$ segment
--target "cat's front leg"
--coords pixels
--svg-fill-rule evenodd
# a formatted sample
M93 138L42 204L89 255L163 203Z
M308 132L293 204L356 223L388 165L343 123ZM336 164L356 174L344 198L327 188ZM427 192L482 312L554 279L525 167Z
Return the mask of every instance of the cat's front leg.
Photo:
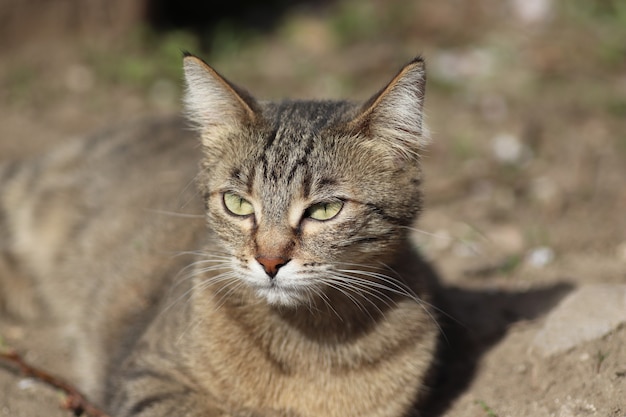
M210 394L195 387L187 376L171 369L149 367L141 368L133 367L124 371L116 386L115 392L109 396L110 412L114 417L301 417L293 411L237 409L227 409L224 404Z
M270 410L259 411L247 410L228 411L219 407L216 401L210 401L205 397L196 392L191 392L181 389L182 390L169 392L164 391L159 394L142 396L138 396L134 398L128 398L129 401L119 404L115 416L120 417L233 417L299 417L298 415L290 412L282 412Z
M111 414L117 417L248 417L253 417L252 414L239 415L230 413L218 406L217 402L191 388L177 383L157 372L145 371L142 376L138 376L132 380L126 381L123 388L113 397Z

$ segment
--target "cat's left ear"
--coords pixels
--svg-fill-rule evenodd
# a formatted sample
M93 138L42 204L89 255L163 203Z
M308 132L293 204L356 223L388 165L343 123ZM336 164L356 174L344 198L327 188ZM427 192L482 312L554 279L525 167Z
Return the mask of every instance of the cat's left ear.
M183 63L185 79L187 86L184 99L186 111L189 118L203 129L209 129L217 127L236 128L255 121L258 114L258 104L250 94L231 83L198 57L185 53Z
M419 151L429 142L429 134L424 122L423 108L426 78L424 58L418 57L402 68L389 84L364 104L356 118L349 125L351 130L356 131L382 145L386 145L398 156L404 158L411 158L419 155Z

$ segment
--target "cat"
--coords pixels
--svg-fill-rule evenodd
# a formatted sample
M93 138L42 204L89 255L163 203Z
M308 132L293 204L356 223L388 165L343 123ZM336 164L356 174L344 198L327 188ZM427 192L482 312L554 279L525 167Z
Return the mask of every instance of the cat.
M46 364L78 386L91 400L115 417L246 417L396 417L420 414L416 406L428 390L426 379L433 366L439 331L431 302L435 279L410 244L410 229L421 209L421 154L429 140L423 117L425 66L422 57L409 62L385 87L363 104L346 101L261 101L225 79L198 57L184 53L185 109L193 130L180 118L142 121L65 145L51 153L27 162L4 162L0 167L0 323L26 326L54 326L56 338L45 343L47 351L67 352L68 362ZM14 344L33 351L25 339Z

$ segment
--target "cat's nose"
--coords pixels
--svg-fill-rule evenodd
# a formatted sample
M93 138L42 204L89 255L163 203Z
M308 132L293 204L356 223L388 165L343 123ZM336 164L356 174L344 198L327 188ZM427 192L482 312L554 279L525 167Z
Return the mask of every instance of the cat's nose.
M289 259L282 257L257 256L255 259L262 265L265 271L270 278L274 278L278 272L278 270L288 262L289 262Z

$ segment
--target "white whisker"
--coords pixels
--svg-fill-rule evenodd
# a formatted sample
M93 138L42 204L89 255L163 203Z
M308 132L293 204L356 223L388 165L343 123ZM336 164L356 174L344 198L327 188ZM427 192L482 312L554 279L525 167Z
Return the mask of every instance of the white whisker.
M365 270L345 269L337 269L338 272L346 274L348 279L354 280L354 284L359 284L371 288L376 288L377 292L386 291L399 295L404 296L416 302L425 312L436 325L441 333L445 335L442 329L430 309L446 314L431 304L427 302L415 294L413 290L404 283L387 275ZM399 276L399 274L391 268L384 264L383 265L390 271ZM372 280L360 277L365 277L374 278ZM365 268L371 268L370 266L362 265Z
M472 240L459 237L457 237L430 232L415 227L407 226L401 226L401 227L428 237L439 240L445 242L452 242L456 243L460 245L466 249L471 253L482 256L485 254L479 249L481 248L476 246ZM475 229L471 229L481 236L485 240L489 241L484 235Z
M173 300L164 308L163 308L159 314L163 314L179 302L184 299L192 296L194 292L198 291L202 291L207 286L212 283L223 281L225 280L227 275L228 275L233 273L229 271L218 275L214 276L209 279L193 285L182 294L177 297ZM175 288L183 282L193 278L203 273L204 272L196 272L194 271L186 277L178 282L172 287L172 292L174 288ZM225 269L222 266L221 269Z
M382 291L376 288L372 288L372 281L357 278L351 275L340 273L334 273L333 276L337 277L347 286L353 290L358 290L359 293L363 293L377 299L388 307L392 306L388 303L394 301ZM367 300L371 303L373 301Z
M203 218L206 216L203 214L196 214L184 213L168 211L164 210L150 209L145 209L146 211L157 214L170 216L174 217L185 218Z
M316 294L324 303L336 316L340 321L343 321L343 319L332 305L327 295L323 293L324 292L319 289L311 288L312 292ZM309 305L313 308L312 300L309 300Z
M337 274L333 274L332 278L327 277L323 280L326 285L339 291L353 302L359 310L367 314L373 320L374 320L370 313L361 302L357 299L355 295L351 294L350 291L363 294L363 289L355 288L354 283ZM372 300L367 297L360 297L369 302L373 307L377 309L380 314L383 315L383 313L377 305ZM367 294L373 297L378 298L375 294L366 291Z
M405 296L417 302L420 302L419 298L407 287L403 284L401 284L395 280L385 275L373 272L360 270L350 270L338 269L339 272L347 274L351 278L365 282L372 286L400 295ZM359 275L376 279L382 281L382 283L356 277L355 275Z

